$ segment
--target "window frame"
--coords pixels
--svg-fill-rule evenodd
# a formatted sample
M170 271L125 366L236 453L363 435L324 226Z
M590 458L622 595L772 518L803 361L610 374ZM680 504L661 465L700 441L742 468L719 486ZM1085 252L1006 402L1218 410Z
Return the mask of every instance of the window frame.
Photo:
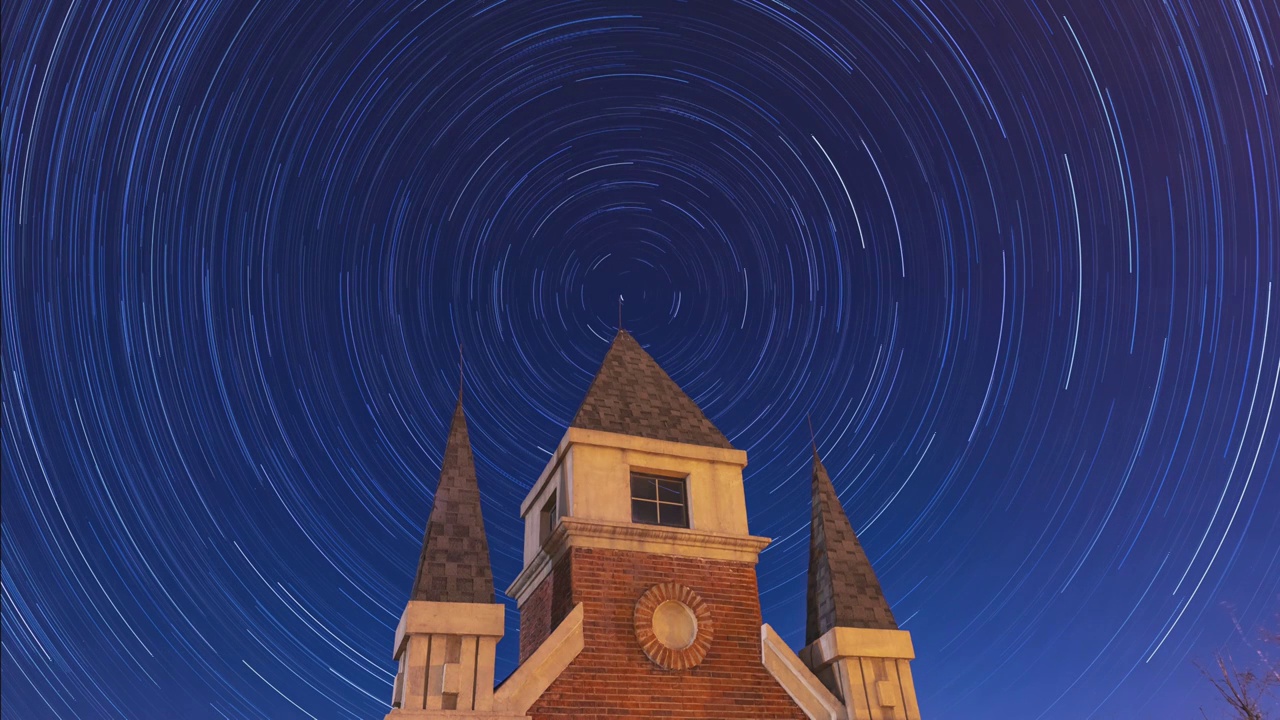
M553 489L539 511L539 545L544 547L558 524L559 517L558 492Z
M692 524L689 503L689 476L677 476L644 470L631 469L629 473L629 496L631 507L631 523L666 528L691 529ZM652 497L637 496L636 487L636 480L652 481ZM663 508L680 508L681 522L664 522ZM678 484L680 501L676 502L663 498L663 483L669 484L665 489L669 492L673 489L671 485ZM651 506L654 521L642 519L637 511L637 502Z

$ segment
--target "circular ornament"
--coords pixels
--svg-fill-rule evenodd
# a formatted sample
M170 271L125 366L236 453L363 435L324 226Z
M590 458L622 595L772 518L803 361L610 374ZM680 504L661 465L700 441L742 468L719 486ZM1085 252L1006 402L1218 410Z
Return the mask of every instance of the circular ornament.
M636 638L645 654L656 665L669 670L684 670L697 666L705 657L713 638L713 626L710 608L695 591L677 583L663 583L652 587L641 596L635 605L634 624Z

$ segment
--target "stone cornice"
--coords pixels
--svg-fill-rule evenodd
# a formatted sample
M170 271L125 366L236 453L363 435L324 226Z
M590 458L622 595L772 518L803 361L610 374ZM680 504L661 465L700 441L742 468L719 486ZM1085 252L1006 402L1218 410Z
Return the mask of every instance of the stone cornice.
M531 561L522 570L504 592L516 601L517 607L521 607L527 597L551 571L553 564L552 558L546 553L545 551L537 553ZM556 537L554 531L552 537Z
M641 524L582 520L565 516L548 538L540 553L524 569L507 589L507 594L522 605L524 600L550 571L552 566L570 547L585 547L700 558L755 564L761 551L772 542L769 538L745 535L732 535Z

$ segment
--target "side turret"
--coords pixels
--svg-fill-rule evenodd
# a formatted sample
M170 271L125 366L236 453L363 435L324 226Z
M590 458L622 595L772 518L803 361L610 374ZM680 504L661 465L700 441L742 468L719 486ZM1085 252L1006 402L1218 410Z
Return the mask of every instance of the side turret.
M471 446L460 392L449 433L439 479L408 604L397 627L393 656L399 663L388 720L430 720L461 717L493 711L494 700L493 680L497 643L504 633L504 605L496 603L489 555Z
M800 654L801 659L844 704L848 718L859 720L919 720L920 715L909 664L915 655L909 632L899 629L870 562L855 533L815 447L813 455L811 526L807 597L806 647Z

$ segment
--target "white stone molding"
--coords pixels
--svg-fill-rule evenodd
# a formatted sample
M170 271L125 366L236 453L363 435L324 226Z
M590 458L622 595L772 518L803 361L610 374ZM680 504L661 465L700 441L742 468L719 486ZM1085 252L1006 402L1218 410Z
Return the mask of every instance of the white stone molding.
M562 517L556 529L543 545L542 552L522 570L506 591L521 607L527 598L551 572L555 562L571 547L586 547L632 551L644 553L734 561L755 564L761 551L772 542L769 538L745 535L733 535L643 524L611 522Z
M516 720L524 715L513 716L493 711L493 682L497 643L504 633L505 608L502 604L410 601L402 615L396 632L393 657L400 663L393 700L395 705L387 716L387 720L442 720L468 718L491 720Z
M915 655L909 632L901 630L835 627L813 642L799 654L803 662L843 700L850 720L921 720L910 664Z
M810 720L850 720L843 702L828 690L773 629L769 624L761 626L762 658L765 667Z

